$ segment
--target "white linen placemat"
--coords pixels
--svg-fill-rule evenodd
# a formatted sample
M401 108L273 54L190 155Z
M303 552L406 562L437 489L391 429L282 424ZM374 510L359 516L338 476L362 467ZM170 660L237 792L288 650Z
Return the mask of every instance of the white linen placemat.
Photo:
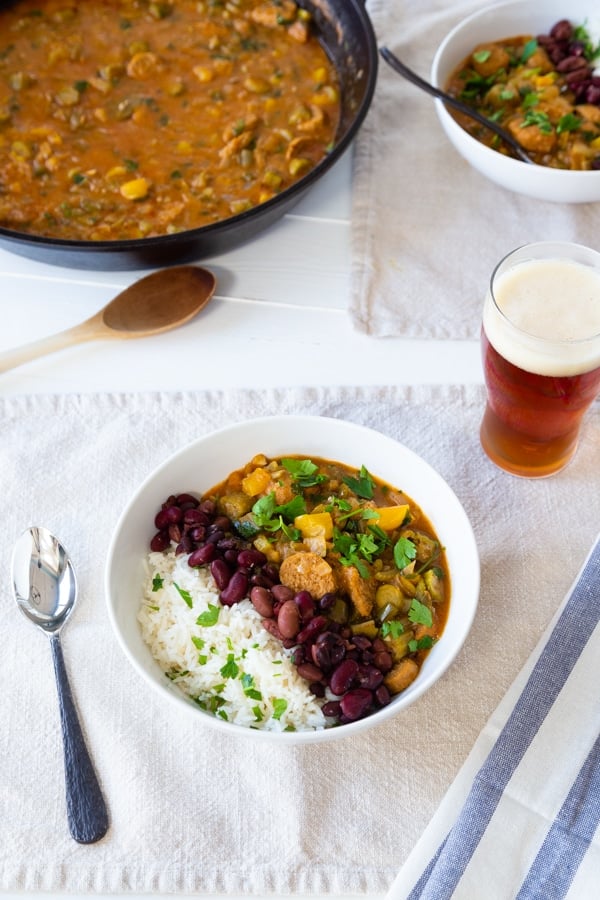
M600 707L598 696L600 673L600 536L573 586L535 652L484 729L473 750L428 827L396 879L388 896L389 900L472 900L485 884L485 900L528 900L597 899L600 881Z
M448 141L437 118L433 99L406 81L381 60L372 107L355 141L351 225L352 270L350 315L356 328L374 336L401 336L444 339L470 339L479 336L480 309L492 269L507 252L529 241L563 239L598 247L599 204L554 204L521 196L494 185L463 160ZM428 81L435 50L447 32L465 16L487 4L484 0L368 0L367 6L379 41Z
M0 398L0 494L3 504L3 540L0 549L0 607L4 629L0 662L0 888L11 896L20 891L288 894L385 893L430 820L488 718L531 653L592 544L600 518L600 405L591 410L576 458L558 477L537 481L515 479L497 470L482 453L477 436L484 396L481 388L422 386L413 388L329 388L187 393L113 394ZM143 683L118 648L107 619L102 572L109 539L121 510L142 479L174 450L215 428L257 415L298 412L343 417L381 430L417 451L443 475L462 501L474 527L482 562L481 601L470 636L452 667L432 689L401 716L351 740L303 747L254 746L243 737L222 734L162 703ZM30 524L44 524L63 540L73 559L80 586L80 601L62 637L64 656L85 733L109 807L111 828L101 843L76 845L67 832L57 698L48 641L18 613L10 588L10 555L17 536Z

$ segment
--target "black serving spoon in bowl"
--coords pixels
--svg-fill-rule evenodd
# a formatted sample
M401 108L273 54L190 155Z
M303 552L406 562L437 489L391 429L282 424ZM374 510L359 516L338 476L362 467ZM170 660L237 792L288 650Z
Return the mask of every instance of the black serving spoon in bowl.
M507 131L495 122L489 119L464 103L427 82L403 63L386 47L381 47L379 51L381 56L394 70L416 86L478 122L500 137L517 155L520 160L528 164L537 165L518 141Z

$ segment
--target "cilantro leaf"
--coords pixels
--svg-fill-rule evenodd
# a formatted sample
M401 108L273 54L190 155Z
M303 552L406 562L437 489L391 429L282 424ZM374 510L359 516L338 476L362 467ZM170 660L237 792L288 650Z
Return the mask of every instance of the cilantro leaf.
M489 60L491 54L491 50L481 50L473 53L473 58L476 62L483 63Z
M538 47L538 42L536 38L532 38L532 39L526 42L523 48L520 59L521 63L526 63L536 51Z
M299 494L286 504L277 505L275 497L275 492L273 491L267 495L259 499L252 507L252 514L256 523L259 527L269 531L275 531L279 530L286 519L292 522L298 516L306 513L306 506L302 497Z
M434 640L432 636L426 635L419 639L418 640L414 639L408 642L408 648L410 652L416 652L422 650L431 649L434 643Z
M208 627L215 625L218 621L220 609L218 606L209 603L207 610L201 613L195 623L201 626Z
M162 588L164 583L164 579L159 574L155 574L152 581L152 592L156 592Z
M282 466L292 475L295 485L301 489L315 486L327 480L326 475L318 473L318 466L308 459L304 459L300 460L291 458L283 458L281 461Z
M576 114L571 112L562 116L558 122L556 128L557 134L575 131L580 127L582 119Z
M280 698L274 698L273 703L273 719L279 720L287 708L288 704L287 700Z
M220 674L225 678L236 678L239 672L239 667L235 660L233 653L229 653L227 657L226 663L222 666L220 670Z
M431 611L425 604L415 598L413 598L408 614L408 617L410 621L416 624L421 624L427 627L431 627L433 623L433 619Z
M400 537L394 546L393 554L395 563L398 569L401 570L410 564L410 562L416 558L416 547L413 541L405 537Z
M192 608L193 604L192 596L187 590L180 588L176 582L173 582L174 586L182 598L189 608Z
M343 478L343 482L358 496L364 499L372 499L375 485L374 481L367 469L362 464L358 478L347 476Z
M390 635L393 639L404 633L404 627L401 621L395 620L390 620L381 624L381 634L383 637Z

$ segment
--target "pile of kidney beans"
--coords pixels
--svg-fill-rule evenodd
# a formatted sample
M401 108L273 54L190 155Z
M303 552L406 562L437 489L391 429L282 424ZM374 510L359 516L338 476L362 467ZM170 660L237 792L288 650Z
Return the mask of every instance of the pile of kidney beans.
M208 566L217 586L221 603L230 607L248 597L263 620L263 626L289 650L299 675L306 680L313 695L320 700L324 715L335 724L343 724L361 719L389 703L391 698L383 679L394 663L384 640L353 633L349 626L332 618L328 613L335 605L339 608L339 597L332 593L316 599L307 591L295 592L280 582L277 566L268 563L266 556L237 534L229 518L218 514L215 502L208 500L199 501L188 493L169 496L155 517L157 531L150 543L151 551L165 551L175 543L177 554L189 554L188 562L191 567Z
M584 55L585 46L582 42L574 38L574 28L569 20L563 19L556 23L547 35L539 35L537 39L540 46L544 47L555 67L560 72L575 95L577 102L600 105L600 77L594 74L593 68Z

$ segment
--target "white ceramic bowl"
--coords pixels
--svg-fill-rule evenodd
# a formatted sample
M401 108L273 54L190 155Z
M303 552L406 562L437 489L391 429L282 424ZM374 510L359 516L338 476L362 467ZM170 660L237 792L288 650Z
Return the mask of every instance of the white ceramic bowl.
M479 593L479 558L472 529L461 503L441 476L411 450L376 431L337 419L303 416L280 416L247 421L210 434L176 452L141 484L119 519L109 550L106 568L106 588L109 616L117 638L130 663L152 688L173 704L174 711L185 710L197 718L198 722L253 739L277 740L287 744L336 739L359 732L399 713L430 688L451 664L466 639L475 614ZM445 549L451 577L450 613L441 639L430 652L414 684L376 713L356 722L320 731L275 733L232 725L202 710L164 676L143 640L136 616L141 600L144 561L153 532L154 516L167 495L191 491L203 493L260 453L273 457L295 454L332 459L359 468L364 464L371 473L406 492L425 511Z
M450 31L437 50L432 64L431 81L436 87L444 89L449 76L465 57L481 42L524 34L535 35L548 32L557 21L567 18L575 24L582 24L589 18L598 16L598 7L590 0L572 0L567 4L562 0L510 0L480 10L466 18ZM600 171L570 171L541 166L534 166L506 156L484 145L468 134L454 119L440 100L435 100L438 117L447 136L458 152L478 171L504 188L541 200L568 203L596 202L600 200Z

